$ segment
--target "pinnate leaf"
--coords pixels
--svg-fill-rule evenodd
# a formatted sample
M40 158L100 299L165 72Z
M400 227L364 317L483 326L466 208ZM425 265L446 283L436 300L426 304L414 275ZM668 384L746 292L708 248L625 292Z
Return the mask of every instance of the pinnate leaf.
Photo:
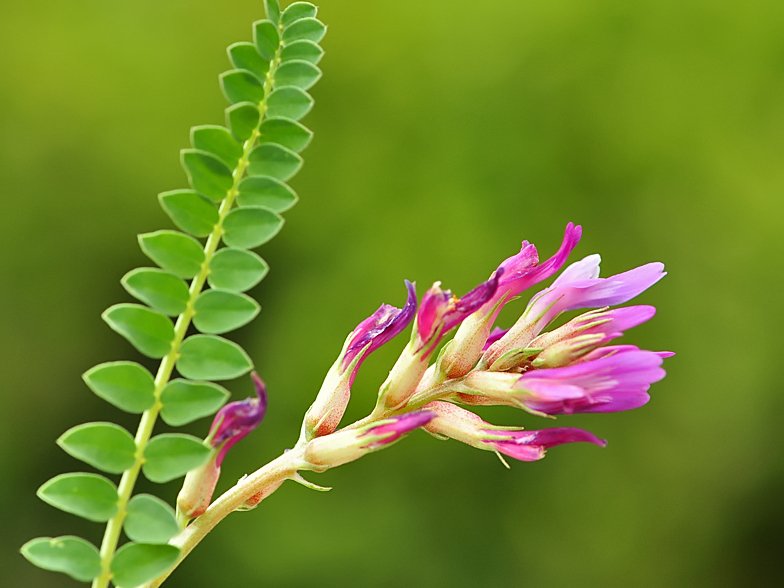
M279 213L288 210L298 202L298 196L288 185L273 178L264 176L251 176L245 178L240 182L237 200L240 206L262 206Z
M280 21L284 28L296 21L305 18L314 18L317 14L317 7L309 2L294 2L287 7L283 12L281 16Z
M150 544L165 544L179 532L179 526L176 520L175 513L172 507L162 500L149 494L140 494L132 497L127 506L127 512L124 524L124 530L127 536L133 541Z
M263 259L253 252L237 248L227 247L216 252L210 263L210 272L208 276L208 282L212 288L219 288L239 292L246 291L260 282L269 271L269 267Z
M226 109L226 114L227 124L235 138L241 141L246 141L252 134L258 125L260 118L260 114L257 106L249 102L241 102Z
M264 59L259 53L254 43L239 42L233 44L227 48L229 58L235 68L247 70L251 72L261 80L263 80L269 69L270 63L268 59Z
M176 364L177 370L186 378L197 380L224 380L236 378L246 373L252 369L253 365L245 351L237 344L218 336L212 335L193 335L185 340L180 347L180 357Z
M34 539L26 543L21 549L22 555L33 564L43 569L65 573L78 581L85 582L91 581L101 573L101 559L98 549L86 540L73 536L62 536L55 538L43 537Z
M166 423L172 426L181 426L203 417L214 414L226 401L229 397L229 392L219 385L209 382L197 382L181 379L175 379L167 384L161 395L162 406L161 411L161 417Z
M69 473L57 476L48 481L38 489L37 494L43 501L59 509L96 522L106 522L118 512L118 496L116 488L112 482L100 475L84 473Z
M191 278L198 274L204 261L204 252L200 243L192 237L175 231L161 230L150 233L139 235L140 246L144 253L163 268L182 278Z
M167 482L183 476L189 471L198 467L206 461L212 450L199 439L190 435L180 434L161 434L151 439L144 450L144 462L142 468L144 474L151 482L162 483Z
M276 143L284 146L298 153L305 149L311 141L313 134L311 131L299 123L286 118L268 118L261 124L259 142L262 143Z
M154 392L154 380L151 374L143 367L137 363L126 361L120 361L100 364L87 371L82 377L85 382L96 395L124 411L132 413L140 413L152 407L155 401Z
M106 472L118 474L133 466L135 462L136 445L134 439L128 431L116 424L104 422L82 424L72 428L65 432L57 441L58 445L70 455Z
M286 45L281 52L281 61L302 60L307 61L311 63L316 64L321 60L324 54L324 50L317 44L308 40L299 40Z
M279 87L272 91L267 100L267 114L271 117L284 117L293 120L298 120L305 116L312 108L314 101L312 97L303 90L297 87L291 86L286 87Z
M155 268L138 268L128 273L122 278L121 283L129 293L138 299L164 314L171 316L177 316L185 310L190 295L188 288L183 280L163 270Z
M261 175L270 176L282 181L286 181L295 175L299 170L303 164L303 160L298 154L291 150L278 144L270 143L257 145L250 153L248 170L251 175Z
M280 43L277 26L271 20L261 20L254 23L254 27L253 34L254 42L259 53L265 60L271 60L275 55Z
M254 299L246 295L225 290L212 289L202 293L195 303L195 314L193 320L194 326L203 333L218 334L227 332L243 326L252 320L259 313L260 307Z
M285 45L298 40L308 40L317 43L322 40L326 33L327 27L320 21L315 18L303 18L294 22L283 31L282 38L283 44Z
M219 219L218 209L212 201L192 190L175 190L159 194L159 199L161 206L177 227L188 233L197 237L206 237L211 233Z
M215 156L232 169L236 166L239 159L243 153L242 145L235 140L229 130L223 127L215 125L204 125L191 128L191 143L195 149L207 152Z
M112 329L125 337L138 351L152 358L161 358L169 352L174 338L174 328L170 319L165 316L142 305L124 303L112 306L103 313L102 317Z
M301 60L293 60L282 63L276 71L275 80L276 87L289 86L294 86L306 90L312 87L320 78L322 74L321 70L315 65L307 61Z
M179 549L170 545L155 545L129 542L116 551L111 566L113 584L119 588L135 588L159 576L173 565L179 557Z
M234 104L242 102L250 102L257 105L264 98L264 91L263 82L257 77L249 71L240 69L234 69L220 75L220 82L222 90L225 96L230 103Z
M197 192L214 201L221 201L233 184L233 177L231 171L223 161L211 153L196 149L183 149L181 153L181 162L186 171L191 185Z

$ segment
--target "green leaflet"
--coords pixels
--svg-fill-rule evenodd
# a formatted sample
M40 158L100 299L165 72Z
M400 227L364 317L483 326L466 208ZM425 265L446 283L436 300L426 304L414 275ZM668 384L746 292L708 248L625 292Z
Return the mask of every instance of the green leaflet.
M255 44L246 42L239 42L231 45L226 49L232 64L235 68L247 70L251 72L261 80L265 78L270 66L270 60L262 57L259 53Z
M298 200L298 196L288 185L273 178L264 176L252 176L243 179L240 183L237 201L240 206L262 206L278 213L286 211L295 205Z
M259 206L245 206L231 211L224 220L224 240L227 245L249 249L257 247L267 242L275 236L283 226L284 220L280 215L266 208Z
M272 21L276 23L280 21L281 12L278 0L264 0L264 4L265 12L268 18Z
M247 295L224 290L211 289L202 293L196 301L194 306L195 310L193 321L194 326L203 333L218 334L224 333L238 328L253 320L260 310L258 303Z
M280 145L271 143L257 145L250 154L248 170L251 175L265 175L270 176L282 181L287 181L297 173L303 164L302 158L296 153Z
M118 474L133 466L135 462L136 443L130 433L123 428L112 423L99 422L79 425L68 430L57 440L58 445L70 455L106 472Z
M284 29L281 39L285 46L295 41L302 40L308 40L317 43L321 41L326 34L327 28L323 23L315 18L302 18Z
M211 287L224 289L239 292L244 292L257 284L265 277L269 270L267 263L255 253L243 249L227 247L219 250L213 257L210 264L210 272L208 276L208 282Z
M155 268L136 268L121 278L122 285L132 295L156 310L169 316L177 316L185 310L189 297L188 287L183 280L163 270Z
M242 155L243 151L242 145L234 139L229 130L223 127L215 125L203 125L191 128L191 144L195 149L207 152L213 155L222 161L227 167L231 177L231 171L236 165ZM221 200L225 194L225 190L220 198Z
M239 345L223 338L213 335L193 335L185 340L181 346L179 359L176 364L177 370L186 378L197 380L224 380L236 378L250 371L254 365L246 353Z
M138 351L152 358L161 358L171 350L171 343L174 338L174 328L170 319L159 313L141 305L123 303L112 306L103 313L102 317L112 329L125 337Z
M159 194L159 201L163 209L178 228L196 237L206 237L211 233L219 219L218 209L212 201L192 190L175 190Z
M179 549L169 545L153 545L130 542L121 547L115 554L111 568L113 576L112 581L117 588L135 588L155 578L164 572L176 562L179 556Z
M181 153L181 161L193 189L211 200L218 202L224 198L234 182L231 171L223 161L211 153L196 149L183 149Z
M176 520L174 509L162 500L149 494L141 494L133 497L128 503L126 516L123 527L126 534L132 541L150 544L165 544L179 532L179 526Z
M280 117L282 118L269 118L261 124L259 142L262 143L276 143L284 146L293 151L298 153L304 150L309 144L313 135L311 131L301 124L292 120Z
M144 234L138 236L140 246L143 252L161 267L182 278L191 278L198 274L204 261L204 252L201 244L190 236L175 231L162 230Z
M277 26L271 20L261 20L254 23L253 36L255 45L258 52L264 59L271 60L275 55L280 43Z
M227 100L233 104L244 102L258 103L263 99L264 93L263 82L257 77L247 70L234 69L220 75L220 82L222 90Z
M144 462L142 468L144 474L151 482L162 483L167 482L183 476L189 471L198 467L206 461L212 450L199 439L190 435L180 434L161 434L151 439L144 450Z
M181 426L203 417L211 415L218 411L230 396L229 392L219 385L209 382L197 382L181 379L177 379L168 383L162 392L161 397L162 406L161 411L161 416L166 423L172 426Z
M64 573L80 582L89 582L101 573L101 561L98 549L90 543L78 537L72 536L62 536L55 538L43 537L34 539L26 543L21 549L22 555L29 561L40 568Z
M316 64L322 59L324 52L322 48L317 44L308 40L299 40L286 45L281 52L281 61L284 62L294 60L303 60L311 63Z
M255 104L248 102L241 102L226 109L226 114L227 124L235 138L241 141L245 141L251 137L253 132L259 124L260 116L259 110Z
M322 74L321 70L315 65L307 61L301 60L291 60L281 64L276 73L275 80L275 87L294 86L306 91L313 86L320 78Z
M59 475L45 483L38 489L37 494L43 501L59 509L96 522L106 522L118 512L118 497L115 485L100 475L84 473L69 473Z
M267 99L267 114L271 117L284 117L293 120L299 120L305 116L312 108L314 101L312 97L303 90L294 86L279 87L272 91Z
M294 22L300 19L307 18L314 18L317 14L317 7L308 2L294 2L287 7L283 12L280 18L280 22L283 27L287 27Z
M84 381L96 395L124 411L132 413L140 413L153 406L155 401L154 394L154 381L152 375L143 367L136 363L128 361L120 361L100 364L90 369L82 376Z

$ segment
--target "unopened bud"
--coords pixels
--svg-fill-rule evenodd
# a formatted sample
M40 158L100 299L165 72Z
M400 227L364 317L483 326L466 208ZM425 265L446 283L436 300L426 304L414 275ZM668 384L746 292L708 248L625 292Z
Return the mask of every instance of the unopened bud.
M214 491L220 475L221 468L216 463L218 452L214 450L209 460L200 467L188 472L177 498L177 504L178 510L189 518L195 518L204 513L210 505Z

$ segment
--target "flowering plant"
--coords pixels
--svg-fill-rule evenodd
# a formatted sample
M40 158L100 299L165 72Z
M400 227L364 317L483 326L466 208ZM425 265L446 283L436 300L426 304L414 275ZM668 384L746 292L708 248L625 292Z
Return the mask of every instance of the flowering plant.
M243 479L215 500L213 496L227 452L261 423L266 413L268 391L245 351L220 335L252 321L260 307L245 292L266 276L267 264L251 250L269 241L283 226L282 214L298 201L287 182L299 169L312 133L299 122L314 104L307 91L320 77L321 39L326 32L312 3L295 2L282 11L276 0L266 0L267 19L254 23L254 43L236 43L228 48L233 69L220 77L228 101L227 126L198 126L191 132L192 149L182 150L182 162L193 189L162 193L160 203L181 232L166 230L139 236L142 249L159 267L133 270L122 279L126 290L143 304L118 303L103 314L105 321L140 352L161 362L155 377L138 363L123 361L101 364L85 373L85 381L96 394L122 410L142 414L136 436L112 423L88 423L69 430L57 441L65 451L101 471L121 475L118 485L95 473L62 474L43 484L37 494L52 506L107 525L100 549L78 537L39 538L26 543L21 552L34 564L103 587L159 586L191 551L229 512L252 509L289 479L320 491L326 490L302 477L302 472L322 472L387 447L415 429L522 461L542 460L548 448L572 442L606 443L587 431L564 426L530 430L487 423L470 409L476 406L508 405L541 417L583 412L611 412L636 408L649 401L648 387L665 376L661 364L669 354L608 343L655 315L653 306L612 307L629 301L664 277L663 264L653 263L607 278L599 278L599 255L591 255L566 267L550 286L533 295L513 327L503 330L494 325L503 306L559 272L581 238L581 227L568 223L559 251L541 264L535 246L524 240L520 252L503 261L486 280L460 298L435 283L418 299L415 285L407 281L402 309L385 304L350 332L303 421L299 439L293 447ZM380 388L374 410L363 419L339 428L351 396L355 375L369 355L412 325L409 341ZM140 472L155 483L185 477L175 510L156 496L132 493ZM178 433L153 434L158 417L174 428L215 413L204 440ZM254 385L254 397L225 404L230 394L215 382L250 374ZM592 309L556 327L564 312ZM117 549L122 533L130 540Z

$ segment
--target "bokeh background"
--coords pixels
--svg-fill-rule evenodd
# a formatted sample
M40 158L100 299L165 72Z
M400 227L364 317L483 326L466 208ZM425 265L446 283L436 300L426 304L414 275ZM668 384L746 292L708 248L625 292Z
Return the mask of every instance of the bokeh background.
M221 489L294 443L300 420L347 333L381 303L403 304L403 278L418 281L420 292L437 279L460 295L482 280L526 238L537 244L543 258L555 251L567 220L583 224L585 236L572 259L600 251L605 276L659 259L671 274L638 300L658 306L658 317L628 334L625 342L677 352L648 406L628 413L561 417L559 425L582 426L609 440L606 450L581 444L552 449L545 461L503 468L492 454L416 433L392 449L310 479L335 488L321 495L291 483L251 513L233 515L216 529L170 580L171 586L369 587L582 586L613 587L772 586L784 583L783 312L784 221L784 4L777 0L483 0L322 1L320 16L330 26L314 112L304 120L316 133L294 186L302 198L278 238L260 250L273 269L253 293L264 307L258 319L233 336L247 348L270 387L270 410L263 426L233 451L225 463ZM35 497L35 488L55 474L84 468L53 443L64 430L87 420L114 420L133 430L138 419L104 404L83 385L80 374L99 362L140 357L99 319L102 309L129 298L117 280L133 267L150 264L136 246L135 234L170 227L155 194L187 185L177 160L192 125L223 122L223 102L216 76L229 67L223 48L250 36L252 20L264 17L260 0L217 1L6 0L0 10L0 164L2 203L0 277L2 396L0 419L0 564L4 586L71 587L77 582L27 565L17 548L33 536L77 533L99 543L103 527L51 509ZM379 384L405 342L403 337L376 353L360 370L348 418L369 412ZM510 409L482 413L499 424L552 425ZM248 378L228 384L239 397L251 393ZM523 308L524 300L510 307L500 322L509 325ZM154 489L172 500L178 489L174 483ZM207 420L188 429L203 436Z

